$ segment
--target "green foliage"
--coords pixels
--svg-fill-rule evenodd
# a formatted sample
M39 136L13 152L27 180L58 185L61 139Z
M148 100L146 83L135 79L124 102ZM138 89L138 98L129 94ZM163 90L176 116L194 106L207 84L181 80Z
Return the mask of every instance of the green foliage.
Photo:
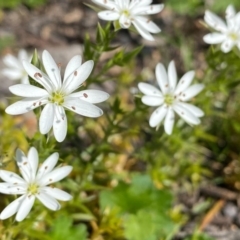
M46 3L46 0L6 0L8 1L3 0L1 1L0 2L0 8L15 8L22 4L23 4L31 8L33 8L37 7Z
M119 182L117 186L110 191L102 191L100 194L100 206L103 211L107 209L107 211L117 211L123 220L123 224L125 231L125 235L127 239L136 240L142 239L143 240L156 240L168 236L168 234L173 232L177 225L170 219L169 212L171 208L172 200L171 194L165 190L159 190L153 185L152 181L148 175L133 175L130 184Z
M85 240L87 239L87 235L86 228L83 224L79 225L72 226L72 220L67 216L59 216L61 217L57 218L53 224L53 227L49 235L51 237L48 239L59 240L74 240L78 239L81 240Z

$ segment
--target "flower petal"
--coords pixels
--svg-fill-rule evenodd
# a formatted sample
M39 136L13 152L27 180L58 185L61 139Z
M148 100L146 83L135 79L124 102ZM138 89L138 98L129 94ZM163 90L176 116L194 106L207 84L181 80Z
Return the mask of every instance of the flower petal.
M204 89L204 85L202 84L195 84L191 86L184 91L182 93L180 97L181 100L183 101L187 101L194 97L198 94Z
M236 14L235 7L234 9L233 5L228 5L227 9L226 10L226 19L231 18L233 18Z
M155 127L161 124L162 121L166 115L168 110L168 107L165 105L158 107L151 115L150 118L149 123L151 127Z
M57 188L48 187L44 187L43 190L46 193L50 196L57 199L57 200L64 201L68 201L72 199L72 196L66 192L61 190Z
M226 39L226 36L224 34L220 33L210 33L206 35L203 38L204 42L208 43L209 44L218 44L222 42Z
M8 171L4 170L0 170L0 178L6 182L14 184L15 183L20 184L24 184L26 183L24 179L23 179L18 175L15 173Z
M69 76L65 81L63 85L64 92L67 94L69 94L76 90L76 89L80 87L80 86L89 76L93 68L94 64L94 63L91 59L83 64L75 71L71 74Z
M169 63L168 68L168 79L171 91L172 90L174 90L176 86L177 80L177 74L175 64L173 60Z
M47 103L49 104L46 104L41 113L39 121L39 126L41 134L47 134L49 132L53 125L53 122L55 110L55 105L51 103Z
M197 117L200 117L204 116L204 112L199 108L191 104L182 102L181 103L177 103L187 109L194 115Z
M188 123L190 124L197 125L200 123L200 120L194 115L186 108L184 107L180 104L175 104L173 107L173 108L180 117Z
M5 109L5 112L11 115L17 115L21 114L26 113L38 107L42 104L43 104L48 100L42 100L39 98L25 98L21 100L16 102L9 106Z
M180 94L183 91L189 87L194 77L195 73L194 71L190 71L186 73L185 73L180 80L178 84L174 93L176 95Z
M167 73L165 67L162 65L164 64L158 63L155 70L156 77L159 85L161 89L163 94L166 94L169 90L169 85Z
M10 194L14 195L19 194L25 194L26 192L26 188L27 188L25 183L21 185L17 183L18 184L8 183L3 182L5 183L0 183L0 193L5 194Z
M66 117L64 108L60 106L56 105L55 108L55 113L53 123L53 132L55 137L58 142L62 142L65 138L67 133L67 117Z
M20 221L24 220L29 213L33 205L35 200L35 196L33 195L29 195L25 197L22 202L18 210L16 217L16 221L20 222Z
M92 90L88 89L90 90L85 90L70 94L68 97L69 98L80 98L87 102L95 104L95 103L99 103L104 101L108 99L109 98L109 94L103 91L97 90Z
M39 159L37 150L35 149L37 148L31 147L28 152L28 157L27 155L28 161L28 162L30 165L32 172L31 170L32 174L32 179L34 179L35 178L38 166Z
M204 19L207 24L214 29L218 31L225 32L227 29L227 27L223 20L215 14L208 10L205 11Z
M222 52L227 53L233 48L234 44L234 42L229 38L230 39L226 39L221 45L221 48Z
M83 116L89 117L93 117L93 118L101 116L103 113L103 111L101 109L94 105L83 100L79 99L76 101L75 99L67 98L66 97L64 104L63 104L66 108Z
M164 99L163 97L155 96L143 96L142 99L141 99L144 104L150 106L158 106L164 103Z
M161 32L161 30L156 24L145 17L139 16L138 16L134 18L135 23L137 21L139 25L141 25L144 30L149 32L152 33L157 33Z
M15 214L18 210L20 206L24 200L26 196L24 195L23 195L12 202L1 212L0 217L1 220L4 220L10 217Z
M49 95L47 91L43 89L32 85L21 84L17 84L9 87L10 92L18 96L25 97L30 97L35 98L40 97L44 97Z
M121 28L126 29L130 27L131 26L131 22L130 17L125 14L121 14L120 18L119 19L119 23L121 27Z
M23 68L23 67L20 61L14 56L10 54L7 54L7 55L3 57L3 61L5 65L11 68L16 69L22 70Z
M158 96L162 97L163 96L159 89L156 88L156 87L146 83L142 83L142 82L138 84L138 87L141 92L146 95L153 96L157 96L160 97Z
M138 22L140 21L134 20L132 22L136 29L143 38L150 41L154 41L155 40L151 34L150 35L149 31L145 30L143 26Z
M55 169L47 174L45 174L40 180L39 178L39 183L41 186L45 186L61 180L67 176L72 170L72 166L65 166Z
M62 83L61 82L61 77L59 68L54 60L48 51L44 50L42 56L42 61L45 69L47 73L47 74L52 82L56 90L60 88Z
M104 11L102 11L98 13L99 18L105 20L110 21L114 21L119 19L120 15L119 13L114 11L108 10Z
M55 153L51 154L43 163L40 167L37 174L37 179L40 179L41 178L48 173L51 172L57 163L58 161L59 155L56 151Z
M1 72L1 74L11 80L17 80L21 79L23 75L21 70L15 69L3 69Z
M140 6L139 8L139 6L133 9L132 12L134 14L148 15L152 14L156 14L160 12L161 12L164 7L164 4L152 4L154 5L144 6ZM142 2L144 2L143 0Z
M82 62L82 57L79 55L77 55L75 56L71 59L67 65L66 70L65 68L64 81L62 82L66 81L67 78L72 74L81 66Z
M23 61L23 66L26 71L31 78L35 80L35 81L41 85L50 93L52 92L54 88L53 84L50 80L49 77L40 70L33 65L31 64L27 61Z
M61 207L57 200L49 195L43 192L41 192L36 196L42 203L42 204L51 210L55 211L60 209Z
M169 107L165 118L164 125L165 132L169 135L173 134L172 133L172 131L174 124L175 115L173 109L170 107Z

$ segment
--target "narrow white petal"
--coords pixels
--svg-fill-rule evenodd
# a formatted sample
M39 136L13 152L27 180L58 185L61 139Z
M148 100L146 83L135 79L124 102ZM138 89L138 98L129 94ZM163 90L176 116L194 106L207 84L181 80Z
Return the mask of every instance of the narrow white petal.
M43 64L45 69L47 73L47 74L55 87L55 89L59 89L61 86L61 77L59 68L54 60L48 51L44 50L42 56Z
M60 106L55 106L55 113L53 123L53 132L55 137L58 142L62 142L65 138L67 133L67 117L66 117L64 108Z
M40 70L33 65L26 61L21 62L23 63L24 68L30 77L34 79L34 80L45 88L49 93L52 92L53 88L53 85L48 76L45 74Z
M98 13L99 18L105 20L110 21L114 21L119 19L120 15L119 13L114 11L106 10L107 11L102 11Z
M41 190L43 191L49 195L50 196L57 199L57 200L64 201L68 201L72 199L72 196L66 192L60 189L56 188L49 187L45 187Z
M134 8L132 12L134 14L148 15L152 14L156 14L160 12L161 12L164 7L164 4L152 4L154 5L146 6L142 6Z
M162 92L165 94L166 93L169 91L169 85L167 73L165 67L162 65L164 64L158 63L156 67L155 72L157 80Z
M206 10L204 17L205 22L211 27L216 30L219 31L223 32L227 30L227 27L223 20L215 14L208 10Z
M21 63L23 60L29 61L27 60L31 60L30 59L27 52L25 51L27 50L21 49L20 49L18 54L18 58Z
M235 7L234 9L233 5L229 5L226 10L226 19L231 18L233 18L236 14Z
M58 168L53 170L53 171L46 174L39 180L39 184L42 186L45 186L61 180L67 176L72 170L72 166L65 166Z
M174 93L176 95L180 94L183 91L189 87L194 77L195 73L194 71L190 71L186 73L185 73L180 80L178 84Z
M74 99L66 98L64 103L64 107L83 116L89 117L93 117L93 118L101 116L103 113L103 111L101 109L94 105L90 103L83 100L79 99L77 101Z
M21 83L24 84L29 84L29 80L28 75L24 76L23 76L21 80Z
M150 106L158 106L162 104L163 104L164 100L164 98L163 97L155 96L143 96L142 99L141 99L144 104Z
M41 134L47 134L49 132L53 125L53 121L54 117L55 107L53 103L49 103L47 104L46 104L41 113L39 121L39 126Z
M35 197L39 198L37 199L42 202L42 204L51 210L55 211L60 209L61 207L57 200L53 197L52 197L49 195L43 192L41 192Z
M152 33L157 33L161 32L161 30L156 24L145 17L139 16L138 16L134 18L135 23L137 21L139 25L141 25L144 30L149 32Z
M191 104L182 102L177 104L184 106L183 107L187 109L191 112L191 113L197 117L201 117L204 116L204 112L199 108Z
M68 95L68 98L78 98L82 99L87 102L95 104L95 103L99 103L104 101L108 99L109 98L109 94L103 91L97 90L85 90L81 91Z
M218 44L222 42L226 39L226 36L224 34L220 33L210 33L206 35L203 38L204 42L208 43L209 44Z
M159 89L156 88L156 87L146 83L142 83L142 82L138 84L138 87L141 92L146 95L153 96L157 96L160 97L158 96L162 97L163 96Z
M5 112L11 115L17 115L21 114L26 113L42 105L46 102L46 100L42 100L39 98L25 98L9 106L5 109Z
M173 107L173 108L180 117L188 123L190 124L197 125L200 123L200 120L194 115L186 108L184 107L180 104L175 104Z
M18 210L19 208L26 196L24 195L11 202L1 213L0 216L1 221L2 220L4 220L10 217L15 214Z
M173 60L169 63L168 70L168 78L170 86L170 89L173 90L175 89L177 81L177 74L175 64Z
M33 205L35 200L35 196L31 195L29 195L25 197L20 206L17 213L16 217L16 221L20 222L20 221L24 220L29 213L32 208Z
M130 17L129 18L126 14L122 14L119 19L119 23L121 27L121 28L126 29L130 27L131 26L131 22Z
M53 169L56 165L58 161L59 155L56 151L55 153L51 154L43 163L40 167L37 174L37 179L40 179L41 178L46 174L52 171Z
M155 40L151 34L150 35L149 31L145 30L141 24L136 20L137 21L133 20L132 22L136 29L143 38L150 41L155 41Z
M64 81L62 82L66 81L66 79L80 67L82 63L82 57L79 55L74 56L72 59L71 59L67 65L66 70L65 68Z
M234 42L229 38L230 39L226 39L221 45L221 48L222 52L227 53L233 48L234 44Z
M10 54L7 55L3 57L3 61L5 65L11 68L19 69L22 70L23 68L23 67L20 61L14 56Z
M165 132L169 135L173 134L172 133L173 128L174 124L174 120L175 116L173 109L170 107L169 106L168 111L165 118L164 125Z
M32 170L32 179L34 179L36 175L37 170L39 161L38 153L36 149L37 148L31 147L28 152L28 157L27 155L28 160L28 164L29 163Z
M160 124L165 117L167 113L168 107L165 105L162 106L158 108L151 114L150 118L149 123L151 127L155 127L159 125L160 125Z
M25 180L20 177L20 176L15 173L8 171L4 170L0 170L0 178L6 182L10 183L25 184Z
M3 69L1 72L2 75L10 79L11 80L20 80L22 78L23 74L21 70L15 69Z
M32 97L34 98L41 97L39 98L44 97L49 95L47 91L41 88L31 85L22 84L18 84L9 87L10 92L18 96L25 97Z
M182 93L180 97L182 101L187 101L194 97L198 94L204 89L204 85L202 84L195 84L191 86L184 91Z
M69 94L76 90L76 89L80 87L80 86L89 76L93 68L94 64L94 63L91 59L83 64L75 71L71 74L69 76L66 80L63 85L64 92L67 94Z
M7 183L3 182L5 183L0 183L0 193L5 194L13 194L11 195L25 194L26 192L27 185L24 183L25 184L20 184L20 182L16 184L12 183Z

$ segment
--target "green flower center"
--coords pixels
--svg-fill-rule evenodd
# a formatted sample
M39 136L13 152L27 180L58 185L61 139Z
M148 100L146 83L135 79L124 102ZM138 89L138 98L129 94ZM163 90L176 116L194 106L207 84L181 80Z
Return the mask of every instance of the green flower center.
M232 32L232 33L229 34L229 36L233 41L237 41L239 37L237 33Z
M121 12L121 13L125 15L126 17L130 17L130 14L129 10L126 9Z
M29 194L30 193L32 195L36 195L38 192L39 186L35 183L33 183L29 185L27 190Z
M166 94L164 97L164 102L168 105L172 105L174 101L174 96L173 96L170 94Z
M58 105L62 105L64 102L64 94L62 93L57 92L53 93L50 99L50 102L54 103Z

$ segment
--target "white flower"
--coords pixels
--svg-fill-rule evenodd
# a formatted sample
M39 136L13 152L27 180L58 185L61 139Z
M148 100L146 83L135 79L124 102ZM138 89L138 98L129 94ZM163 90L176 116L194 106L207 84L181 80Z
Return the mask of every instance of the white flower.
M190 71L183 75L178 84L177 83L177 75L175 65L173 61L171 61L168 67L168 71L167 73L165 67L160 63L156 66L156 73L157 81L159 85L161 90L149 84L145 83L139 83L138 86L141 92L146 95L142 96L142 101L145 105L152 106L159 106L152 114L150 118L149 123L151 127L158 127L165 117L164 126L165 132L170 135L172 132L175 116L174 111L184 120L191 125L196 125L200 123L199 117L202 117L204 114L202 110L193 105L185 102L196 96L205 86L202 84L195 84L191 86L190 85L194 77L194 71Z
M18 54L18 58L10 54L8 54L2 58L4 63L8 68L6 68L2 70L2 74L11 80L21 80L21 83L24 84L29 84L28 76L22 64L22 60L30 61L30 58L27 53L24 49L21 49Z
M54 153L47 158L37 172L38 164L38 152L33 146L29 151L27 157L19 148L16 153L16 161L21 173L22 177L12 172L4 170L0 170L0 178L6 182L0 183L0 193L6 194L23 195L12 202L2 211L0 215L0 219L4 220L10 217L16 213L16 220L21 221L26 218L32 207L36 198L44 205L48 208L54 211L59 210L61 206L57 200L66 201L70 200L72 196L65 192L57 188L50 187L46 186L60 180L64 178L71 172L72 168L71 166L65 166L54 169L59 157L59 153Z
M219 17L213 13L207 10L205 13L204 19L207 24L212 28L216 30L218 32L215 32L205 35L203 39L206 43L211 44L221 44L221 50L225 53L229 52L234 46L237 46L240 50L240 12L236 13L234 7L231 5L229 5L226 10L226 23Z
M25 97L25 98L7 107L6 112L13 115L22 114L30 111L40 106L45 105L41 113L39 122L40 132L43 134L47 134L53 126L53 132L57 141L61 142L65 139L67 132L67 119L65 113L65 108L84 116L91 117L100 117L104 112L99 108L92 104L97 103L107 100L110 94L97 90L85 90L73 93L87 79L91 72L94 64L91 60L82 64L81 56L78 55L72 58L68 64L65 71L64 79L62 82L60 71L57 65L50 54L45 50L42 56L43 64L46 71L47 75L31 64L26 61L23 61L23 65L29 75L37 82L44 87L44 89L31 85L26 85L20 84L12 86L9 88L12 93L18 96Z
M159 13L163 9L164 5L162 4L158 4L150 5L152 2L152 0L93 0L91 1L109 10L101 11L98 14L99 18L105 20L110 21L114 21L118 20L121 27L125 29L130 27L132 23L136 29L142 37L148 40L153 41L154 39L151 33L158 33L161 31L159 27L145 16L147 15Z

